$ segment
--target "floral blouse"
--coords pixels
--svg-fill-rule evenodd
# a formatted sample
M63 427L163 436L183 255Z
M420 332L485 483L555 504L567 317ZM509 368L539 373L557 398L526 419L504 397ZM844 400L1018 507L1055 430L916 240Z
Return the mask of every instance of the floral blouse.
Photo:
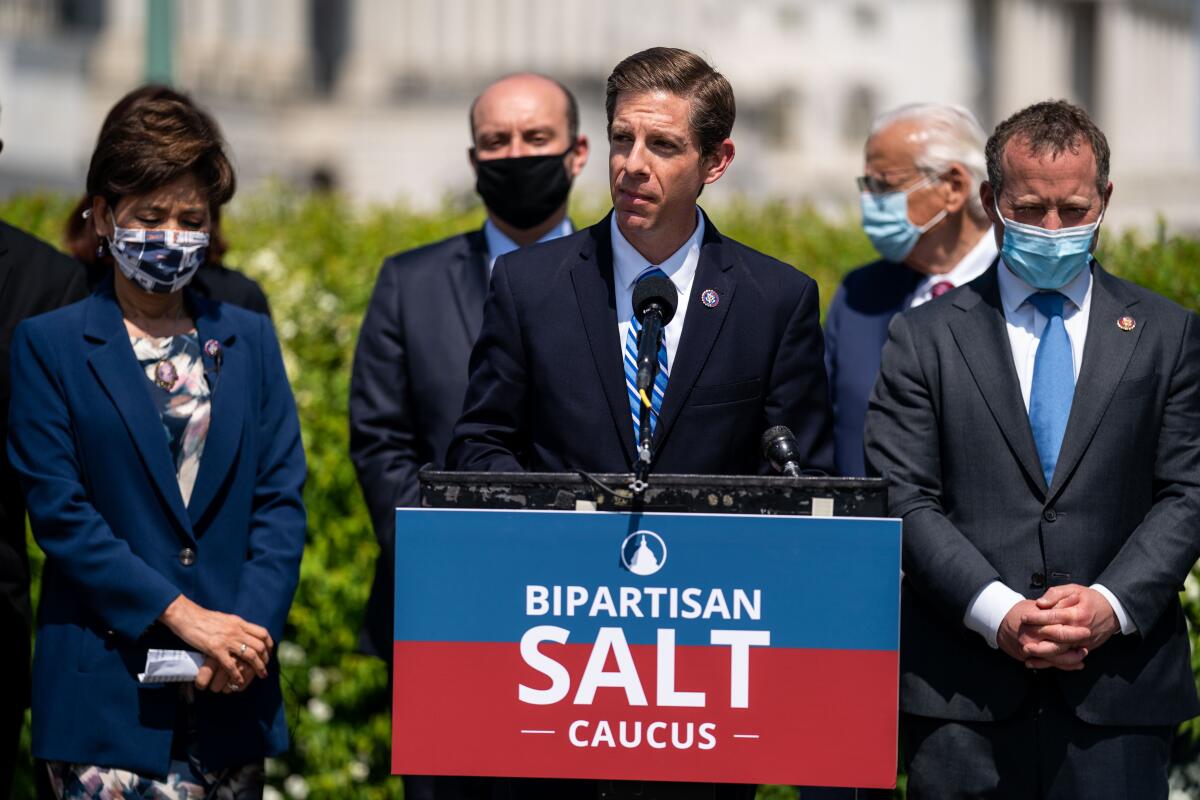
M153 400L160 414L166 438L176 470L177 480L185 505L190 501L210 424L211 393L206 376L200 344L196 332L163 338L130 337L134 352L149 382Z

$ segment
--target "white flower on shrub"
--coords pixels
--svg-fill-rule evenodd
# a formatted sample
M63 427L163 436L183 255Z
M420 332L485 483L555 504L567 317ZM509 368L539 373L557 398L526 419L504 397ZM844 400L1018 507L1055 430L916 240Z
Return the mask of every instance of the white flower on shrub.
M1198 578L1196 572L1192 571L1187 576L1185 580L1184 586L1186 597L1193 602L1200 600L1200 578Z
M262 800L284 800L284 795L279 790L272 786L266 785L263 790Z
M319 698L313 697L307 702L307 709L314 720L320 723L327 723L333 716L333 709L329 704Z
M369 777L370 771L369 765L365 762L361 760L354 760L349 767L349 772L352 779L357 782L365 781Z
M292 642L284 641L280 643L278 650L278 656L279 662L283 665L294 666L299 665L304 663L306 659L306 653L302 647Z
M284 790L288 796L294 800L304 800L308 797L309 791L309 787L305 778L296 774L287 777L284 782Z
M328 676L324 670L318 667L314 667L309 670L308 676L310 693L314 695L321 695L328 688L329 682Z
M286 267L275 251L269 248L262 248L253 253L247 261L246 266L249 271L268 278L278 278L282 277Z
M318 297L316 301L316 306L323 312L330 314L339 308L339 300L335 295L329 292L322 292Z

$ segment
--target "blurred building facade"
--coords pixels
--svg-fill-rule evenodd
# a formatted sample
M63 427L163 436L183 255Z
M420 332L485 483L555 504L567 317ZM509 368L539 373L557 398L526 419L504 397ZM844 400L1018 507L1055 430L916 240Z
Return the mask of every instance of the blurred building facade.
M331 183L361 201L407 200L422 206L471 191L466 108L480 88L496 76L527 68L559 77L579 94L584 129L597 148L580 184L601 194L605 183L603 80L620 57L658 43L701 52L731 79L738 101L736 165L711 195L724 199L740 193L805 199L836 213L853 207L864 135L873 114L905 102L927 100L965 104L989 127L1025 104L1050 97L1066 97L1090 109L1111 138L1116 193L1112 221L1149 227L1161 213L1173 229L1200 230L1200 0L738 0L169 0L0 0L0 193L36 187L81 189L99 121L115 99L150 75L167 75L217 114L233 150L244 186L272 175L299 186Z

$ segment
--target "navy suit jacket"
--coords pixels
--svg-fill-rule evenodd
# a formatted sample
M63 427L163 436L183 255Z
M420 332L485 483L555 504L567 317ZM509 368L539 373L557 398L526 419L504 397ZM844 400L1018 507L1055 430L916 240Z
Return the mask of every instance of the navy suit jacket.
M223 354L219 362L207 358L212 395L211 422L190 504L184 505L162 425L108 280L83 301L23 322L16 330L12 348L12 382L22 388L12 401L9 453L25 492L33 532L46 557L39 607L33 683L33 754L42 759L112 766L158 776L167 771L178 700L176 688L141 688L137 681L149 647L186 647L155 620L180 593L207 609L232 613L266 628L278 643L297 583L306 525L301 496L305 466L296 411L276 338L266 316L188 294L200 341L218 340ZM199 755L206 768L217 769L285 751L288 740L275 658L268 678L253 681L242 694L196 693Z
M350 391L350 452L380 545L361 641L362 650L390 661L393 645L393 609L395 508L420 505L418 470L427 463L442 464L465 394L471 349L480 328L488 283L488 250L482 229L389 257L382 266L360 332L354 360Z
M879 372L882 352L892 317L906 309L906 301L921 279L920 274L905 265L885 260L878 260L854 270L845 276L826 313L825 326L825 362L829 378L833 411L836 466L839 474L848 477L862 477L866 475L863 451L863 433L869 397Z
M9 682L4 691L22 706L28 705L29 665L29 648L32 620L29 592L29 571L26 542L25 507L17 476L11 469L3 443L7 439L9 402L13 391L10 383L9 356L12 333L22 320L75 301L87 295L80 264L39 239L0 221L0 636L11 648L9 662ZM7 789L0 774L0 794ZM0 765L7 756L0 754Z
M503 256L496 263L480 336L472 354L466 400L448 455L448 466L462 470L505 470L629 472L636 455L617 324L609 219L573 235ZM788 425L796 435L803 466L827 471L833 469L832 424L818 315L818 289L815 281L792 267L727 239L708 220L691 296L680 301L690 303L653 440L655 472L666 473L756 474L771 471L760 451L760 434L771 425ZM705 289L715 290L720 301L712 308L699 301Z

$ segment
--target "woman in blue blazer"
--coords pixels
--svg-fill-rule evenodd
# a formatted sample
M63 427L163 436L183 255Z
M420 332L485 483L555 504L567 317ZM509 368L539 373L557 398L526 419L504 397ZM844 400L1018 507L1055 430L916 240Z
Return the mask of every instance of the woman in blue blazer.
M189 105L166 99L144 103L102 132L88 172L91 221L117 267L87 300L23 322L13 335L12 382L22 388L11 403L9 451L26 495L33 533L45 555L32 681L33 750L54 797L261 797L263 758L286 749L287 733L273 647L280 638L297 583L306 525L301 497L305 466L296 411L276 338L267 317L197 296L185 287L205 256L212 215L234 193L234 174L211 119ZM151 656L159 650L191 651L183 683L154 682L169 664Z

